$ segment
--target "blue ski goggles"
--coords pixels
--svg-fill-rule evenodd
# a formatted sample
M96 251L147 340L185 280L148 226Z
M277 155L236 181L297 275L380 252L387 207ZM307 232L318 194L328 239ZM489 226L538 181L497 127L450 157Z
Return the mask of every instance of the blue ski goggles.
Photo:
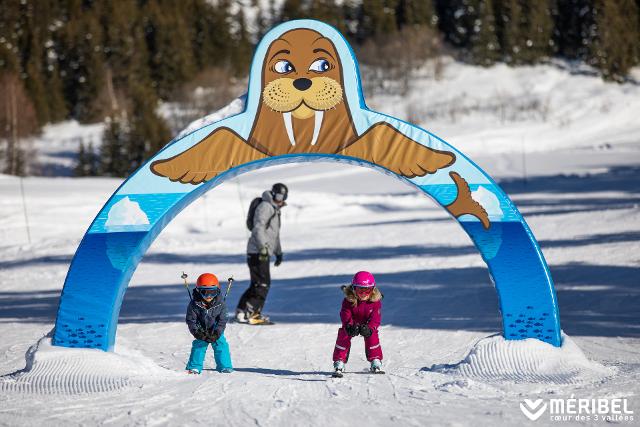
M207 298L214 298L220 294L220 288L218 287L209 287L205 288L196 288L202 297Z

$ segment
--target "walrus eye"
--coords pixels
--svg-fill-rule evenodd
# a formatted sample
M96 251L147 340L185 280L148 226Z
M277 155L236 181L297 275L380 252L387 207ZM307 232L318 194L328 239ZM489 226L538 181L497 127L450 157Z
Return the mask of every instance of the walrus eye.
M287 74L291 72L295 71L295 69L292 64L288 61L284 60L280 60L273 67L274 71L280 74Z
M311 64L309 68L310 71L320 72L320 73L328 71L331 67L331 65L327 60L323 59L318 59Z

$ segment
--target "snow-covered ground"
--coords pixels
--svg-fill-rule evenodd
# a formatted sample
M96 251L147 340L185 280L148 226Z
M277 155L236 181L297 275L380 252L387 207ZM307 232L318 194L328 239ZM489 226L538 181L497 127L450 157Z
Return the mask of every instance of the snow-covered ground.
M458 64L446 67L450 78L434 83L423 82L425 95L416 106L471 105L463 114L423 120L412 110L417 122L471 155L512 196L540 243L556 284L565 343L560 350L533 340L506 342L496 335L501 329L496 296L483 261L462 229L431 201L404 184L372 170L341 164L288 165L251 172L212 190L183 211L156 240L134 274L121 311L115 353L52 347L46 336L54 324L58 299L71 258L91 220L121 181L107 178L0 178L0 425L314 425L596 425L603 421L553 421L547 412L533 423L520 410L526 399L626 399L635 421L611 420L622 425L637 425L640 408L640 122L633 118L640 112L640 90L637 86L605 84L595 77L574 76L553 66L481 69ZM185 270L192 280L204 271L237 278L228 303L232 309L247 284L245 211L251 199L276 180L290 185L290 205L283 211L285 263L272 270L273 284L266 309L277 324L266 328L229 324L226 333L237 372L226 375L212 370L212 355L208 355L206 369L199 378L183 374L191 339L183 320L188 298L179 276ZM345 379L329 379L341 297L339 287L361 268L373 271L385 295L381 335L386 376L369 376L361 339L355 340ZM531 93L549 97L547 118L535 117L537 106L520 108L535 115L509 118L476 104L493 93L495 82L515 97L529 80ZM410 103L378 97L368 101L371 107L400 117ZM56 142L50 139L50 157L56 157ZM74 132L59 131L72 141Z
M409 94L401 97L377 96L367 100L371 108L398 117L403 117L442 137L467 154L472 155L490 152L535 152L574 147L607 147L637 142L640 126L637 115L640 110L640 85L632 83L622 85L607 83L596 76L588 74L588 70L562 61L546 64L513 68L502 63L486 68L462 64L446 59L441 80L429 78L416 78ZM429 66L422 73L429 75Z
M28 240L18 179L0 178L0 268L0 375L0 424L5 425L268 425L351 425L364 422L373 425L511 425L528 421L518 407L524 399L577 398L629 398L630 409L639 411L640 373L639 201L639 143L623 149L575 149L532 156L527 182L517 179L520 154L474 158L500 181L522 210L545 253L557 286L563 329L569 337L561 351L531 340L508 344L493 335L501 330L496 297L483 262L460 227L432 202L405 185L375 171L341 164L290 165L254 172L217 187L183 211L158 238L136 271L122 308L115 353L52 348L43 337L52 329L58 297L71 256L91 219L119 183L116 179L27 178L24 185L31 244ZM244 212L251 198L276 179L288 183L291 190L290 205L284 211L283 240L287 260L273 272L274 281L267 308L278 325L263 327L230 324L226 330L237 372L225 376L212 370L212 356L200 378L182 374L191 339L183 322L187 296L178 276L184 270L193 277L207 270L238 279L228 304L233 307L249 279L243 256L246 238ZM342 285L359 268L374 271L385 294L382 335L387 376L362 375L367 366L361 342L356 340L345 379L329 379ZM572 424L542 417L536 425Z

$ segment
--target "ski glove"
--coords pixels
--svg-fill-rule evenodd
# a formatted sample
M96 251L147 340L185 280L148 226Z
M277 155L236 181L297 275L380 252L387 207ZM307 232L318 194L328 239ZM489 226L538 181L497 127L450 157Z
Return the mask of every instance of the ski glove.
M369 338L372 334L373 331L372 330L369 326L365 324L366 325L360 325L359 327L360 335L361 335L365 338Z
M283 254L277 254L276 257L274 265L276 267L280 265L282 263L283 259Z
M360 333L360 329L359 325L349 324L345 326L345 330L347 334L351 337L355 337L356 336Z
M203 330L199 329L194 333L193 334L194 338L199 339L197 340L205 341L207 340L207 336Z
M209 334L207 334L206 341L210 343L213 343L217 341L220 337L219 333L218 332L214 330Z
M269 252L267 247L265 246L263 246L260 250L258 257L259 261L262 262L268 262L269 260Z

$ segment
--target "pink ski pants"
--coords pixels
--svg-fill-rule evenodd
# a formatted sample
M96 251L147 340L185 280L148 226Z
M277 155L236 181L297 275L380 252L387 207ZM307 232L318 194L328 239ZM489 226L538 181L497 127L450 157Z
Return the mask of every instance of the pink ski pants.
M341 327L338 331L338 333L333 355L333 361L341 360L346 363L348 359L351 345L351 337L346 333L345 329ZM371 336L367 338L364 338L366 356L369 361L376 359L383 360L383 355L379 339L378 332L374 330Z

